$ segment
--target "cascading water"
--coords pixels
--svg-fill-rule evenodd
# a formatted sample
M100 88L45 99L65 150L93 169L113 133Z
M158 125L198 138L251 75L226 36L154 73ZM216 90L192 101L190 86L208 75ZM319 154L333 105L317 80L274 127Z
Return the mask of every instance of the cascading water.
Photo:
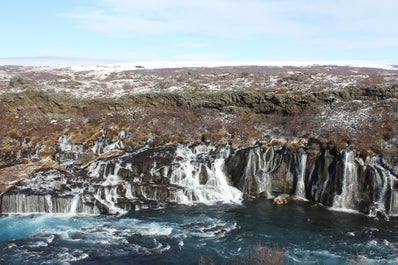
M126 135L125 131L120 131L118 138L115 142L111 143L110 144L105 136L105 132L103 131L102 130L103 135L100 139L96 141L91 149L95 154L100 154L109 152L113 150L123 150L126 146L123 141L123 140L126 136Z
M66 135L64 135L60 137L56 146L57 152L55 159L61 163L65 164L69 164L73 163L78 159L79 155L80 154L84 152L84 146L80 144L75 144L71 143L69 137Z
M271 193L268 172L264 170L266 166L262 162L262 156L259 147L255 149L251 149L248 156L247 166L246 166L244 174L245 176L245 180L243 185L244 189L249 191L253 190L253 185L255 190L256 194L264 193L267 197L271 197ZM269 152L273 152L273 149L270 149Z
M392 175L390 171L387 170L380 165L380 157L375 156L367 160L368 166L373 169L374 175L377 185L377 191L376 195L374 199L374 204L369 214L371 216L376 216L379 212L385 215L389 214L393 215L395 207L394 204L394 185L396 178Z
M305 184L304 180L305 176L307 159L308 155L305 151L302 150L300 154L300 158L298 163L299 165L298 179L297 180L295 195L296 197L305 199L306 198L305 191Z
M247 158L239 186L240 186L245 194L257 195L260 194L268 198L273 198L272 189L272 178L271 174L277 170L280 166L282 161L282 157L276 155L273 147L268 148L263 154L260 147L256 147L250 149L247 155Z
M358 177L357 166L355 162L355 152L347 150L344 155L344 171L342 183L342 191L340 195L335 196L332 208L350 211L358 211L357 205L358 199L357 192L358 194Z
M16 154L16 160L19 160L23 158L26 158L30 160L40 160L40 155L41 145L36 145L34 144L29 140L25 138L21 138L18 140L21 147L21 151L20 149Z
M101 179L97 186L96 191L94 194L94 198L102 204L108 208L109 213L116 214L123 214L127 212L125 210L117 206L118 199L122 196L117 192L118 185L127 184L124 182L122 182L118 175L120 168L120 161L116 160L117 161L97 161L91 164L88 169L88 176L91 178L99 178ZM125 188L126 191L129 188Z
M187 147L181 145L177 147L176 153L175 168L173 168L170 180L171 184L175 184L184 188L184 191L179 190L175 197L179 203L190 204L197 202L208 204L216 202L235 203L240 203L242 199L242 192L229 184L226 176L223 170L225 156L227 152L225 149L218 153L219 157L215 158L213 163L205 160L211 159L209 153L216 151L214 146L210 146L200 145L193 148L193 150Z
M398 216L398 190L394 189L393 191L392 189L391 203L390 208L389 215L394 216ZM395 182L397 181L396 179Z
M121 132L116 142L110 142L104 137L94 144L96 150L95 154L81 145L72 144L67 136L63 136L58 140L56 158L63 169L37 170L27 179L21 182L2 196L1 207L3 213L16 212L87 213L108 213L119 214L134 209L163 207L168 204L192 204L196 203L213 204L217 202L230 203L240 203L243 196L253 197L262 196L270 198L275 194L287 193L299 197L319 202L338 210L353 210L366 213L385 212L389 215L398 215L398 193L394 189L396 178L383 164L380 159L356 160L354 151L346 150L343 154L343 162L340 154L336 155L325 151L325 155L309 159L309 154L302 149L297 153L292 154L283 149L279 150L270 147L265 150L259 146L232 151L230 146L219 147L203 144L188 146L181 145L139 149L134 151L128 148L117 150L125 147L122 139L126 136ZM90 152L91 161L83 165L74 160L84 157L85 152ZM374 180L366 189L368 179ZM293 175L298 177L295 187Z
M36 173L34 176L23 181L9 192L3 195L1 203L2 213L67 213L74 214L78 213L95 214L99 214L100 212L94 204L84 204L81 198L81 189L72 186L70 176L66 175L61 172L54 169L49 169L49 170ZM68 187L68 188L61 191L62 187Z
M78 194L77 194L73 197L72 202L70 207L70 211L68 211L72 214L76 214L77 212L78 207L80 199L80 195Z
M242 192L230 185L228 177L224 173L225 160L230 154L230 149L226 147L218 148L212 145L202 145L190 147L180 145L175 148L144 149L110 158L101 154L102 159L96 159L76 172L69 173L53 169L46 171L34 173L31 177L17 186L2 199L3 212L36 212L89 213L99 213L124 214L130 209L148 208L150 203L153 207L167 203L190 204L197 203L212 204L217 202L228 203L241 203L242 197ZM72 154L77 157L82 149L70 144L68 138L60 138L59 150L64 154ZM68 165L72 162L71 155L58 159ZM113 150L114 146L108 150Z

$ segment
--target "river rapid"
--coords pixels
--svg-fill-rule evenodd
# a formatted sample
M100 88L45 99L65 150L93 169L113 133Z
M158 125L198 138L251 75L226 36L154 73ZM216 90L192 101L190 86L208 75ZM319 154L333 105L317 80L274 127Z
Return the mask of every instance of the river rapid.
M0 264L198 264L200 260L216 264L245 263L249 254L257 245L282 250L285 264L398 264L398 219L392 218L388 221L360 214L339 212L314 203L299 201L291 201L286 205L274 205L271 200L260 198L245 201L241 204L225 204L182 206L157 209L145 209L129 212L123 215L85 215L69 214L3 215L0 219Z

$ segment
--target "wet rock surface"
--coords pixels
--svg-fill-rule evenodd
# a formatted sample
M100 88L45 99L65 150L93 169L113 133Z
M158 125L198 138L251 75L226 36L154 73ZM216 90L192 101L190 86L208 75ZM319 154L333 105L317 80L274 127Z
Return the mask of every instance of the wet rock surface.
M303 147L294 152L272 146L268 147L252 147L233 150L230 145L218 147L211 144L197 144L189 146L177 145L143 149L132 152L124 152L117 156L114 150L112 156L103 155L83 167L78 165L72 166L68 164L64 170L51 168L49 164L35 164L25 177L2 194L1 208L3 213L20 212L87 213L93 214L104 213L119 214L129 210L163 207L181 204L231 202L237 203L244 198L264 197L268 198L292 196L321 203L326 206L344 210L352 210L372 215L383 214L387 216L397 214L396 195L397 178L389 169L383 166L383 159L377 156L368 157L364 162L350 147L332 155L329 149L321 149L320 154L312 157ZM285 200L278 200L282 205Z

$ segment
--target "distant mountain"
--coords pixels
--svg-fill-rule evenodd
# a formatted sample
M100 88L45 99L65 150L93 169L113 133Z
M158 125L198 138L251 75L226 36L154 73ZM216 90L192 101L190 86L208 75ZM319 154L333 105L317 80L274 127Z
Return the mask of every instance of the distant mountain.
M109 64L121 62L120 61L105 59L82 58L78 57L73 57L51 56L35 56L33 57L12 57L0 58L0 65L14 65L45 66L53 66L58 65L62 66L71 65L86 65L105 64Z

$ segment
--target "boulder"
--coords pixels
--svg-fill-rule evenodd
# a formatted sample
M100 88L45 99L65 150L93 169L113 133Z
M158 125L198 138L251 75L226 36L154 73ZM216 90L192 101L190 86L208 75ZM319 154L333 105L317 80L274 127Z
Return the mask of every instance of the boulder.
M277 205L287 204L288 202L288 198L291 196L287 194L281 194L279 195L273 199L273 203Z

